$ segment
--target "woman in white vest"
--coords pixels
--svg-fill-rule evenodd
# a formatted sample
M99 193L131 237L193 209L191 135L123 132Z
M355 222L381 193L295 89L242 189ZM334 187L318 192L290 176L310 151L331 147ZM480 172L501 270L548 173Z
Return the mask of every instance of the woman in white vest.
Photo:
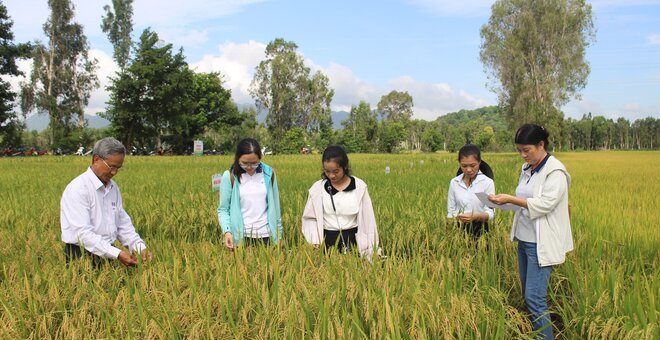
M565 254L573 249L573 243L569 215L568 194L571 178L564 165L547 151L549 134L544 127L532 124L526 124L519 128L515 136L515 146L525 162L522 168L515 196L503 194L493 195L489 197L492 202L498 204L514 204L521 208L515 213L510 239L518 241L518 262L523 295L529 311L534 330L545 339L553 339L553 332L546 297L552 266L565 262Z
M377 226L370 196L368 192L366 183L360 179L351 175L348 157L343 148L339 146L329 146L324 151L322 159L323 170L322 179L314 183L310 189L308 199L302 217L302 230L307 242L318 248L323 241L327 250L336 247L343 252L357 247L358 253L370 260L375 249L380 254Z

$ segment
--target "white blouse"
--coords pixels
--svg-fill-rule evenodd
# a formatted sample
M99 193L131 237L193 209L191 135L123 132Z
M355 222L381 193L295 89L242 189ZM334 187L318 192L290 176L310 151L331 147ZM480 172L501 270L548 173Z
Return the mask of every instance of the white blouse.
M267 200L265 180L263 172L258 172L251 176L246 173L241 174L241 178L239 190L240 198L240 203L244 224L244 237L259 238L269 237L268 223L267 218Z
M475 193L484 192L490 195L495 195L495 188L493 180L488 177L480 171L469 187L467 187L463 180L464 174L461 174L451 180L449 186L447 204L447 218L453 218L462 212L467 213L473 212L478 213L484 212L488 214L488 219L491 220L494 218L494 210L488 207L484 204L476 197Z
M332 197L327 191L323 191L323 211L324 229L334 231L351 229L357 227L357 218L359 210L359 200L357 194L357 190L352 190L336 192ZM336 211L333 208L333 200ZM353 189L356 185L352 185ZM326 186L328 185L326 181Z
M532 243L536 243L536 233L534 220L530 217L528 209L522 208L519 216L516 222L515 233L514 235L517 240ZM531 166L529 168L523 171L520 177L518 185L516 189L516 196L525 199L532 198L534 187L539 175L534 176L531 170Z

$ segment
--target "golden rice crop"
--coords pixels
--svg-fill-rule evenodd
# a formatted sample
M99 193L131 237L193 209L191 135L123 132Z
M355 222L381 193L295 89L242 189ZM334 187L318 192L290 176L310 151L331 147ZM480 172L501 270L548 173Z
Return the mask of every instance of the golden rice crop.
M497 212L492 232L475 245L459 231L444 225L447 186L457 169L455 154L350 155L353 172L368 183L378 222L382 246L390 258L371 264L354 256L325 255L306 246L298 228L309 185L321 176L320 156L267 156L264 160L276 168L281 194L286 241L282 249L250 248L230 253L224 249L216 215L218 195L210 191L211 175L229 167L230 156L180 157L128 157L117 178L128 213L155 256L153 263L128 269L115 262L98 270L84 260L68 268L64 264L59 222L59 200L64 187L90 163L89 157L0 158L0 332L3 338L267 338L527 338L531 333L518 283L515 245L508 240L512 214ZM574 178L570 193L575 248L566 262L553 271L549 298L560 338L659 338L660 300L658 196L660 184L652 171L660 166L660 152L557 153ZM516 154L484 154L494 169L497 192L514 193L521 161Z

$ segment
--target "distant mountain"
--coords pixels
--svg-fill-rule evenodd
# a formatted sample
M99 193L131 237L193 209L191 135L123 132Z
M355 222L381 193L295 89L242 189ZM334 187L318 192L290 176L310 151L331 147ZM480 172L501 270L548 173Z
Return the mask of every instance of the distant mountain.
M41 131L47 128L49 121L47 114L33 114L26 119L27 130L30 131L34 130ZM103 128L110 125L109 121L97 115L85 115L85 119L87 120L89 128ZM342 127L341 122L348 118L350 112L342 111L333 111L331 114L334 129L341 129ZM261 123L265 122L267 113L268 112L264 111L257 114L257 121ZM249 105L239 105L239 109L243 107L247 107Z
M30 116L25 120L28 131L36 130L41 131L47 128L49 121L49 117L45 114L34 114ZM110 125L109 121L99 116L95 115L84 115L87 122L89 128L102 128L106 127Z
M341 129L342 127L341 123L348 118L350 112L342 111L332 111L331 114L334 129ZM263 111L258 113L257 118L258 123L264 123L267 115L267 111ZM239 110L251 106L248 104L238 104Z

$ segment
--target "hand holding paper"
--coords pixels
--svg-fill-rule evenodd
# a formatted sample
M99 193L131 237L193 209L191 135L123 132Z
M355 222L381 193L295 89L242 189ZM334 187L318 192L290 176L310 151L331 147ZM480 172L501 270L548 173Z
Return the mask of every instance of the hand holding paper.
M518 206L513 204L508 203L504 204L496 204L489 200L489 194L488 194L484 192L478 192L480 193L475 193L475 194L480 201L487 206L491 208L496 208L500 209L504 211L516 211L522 209Z

